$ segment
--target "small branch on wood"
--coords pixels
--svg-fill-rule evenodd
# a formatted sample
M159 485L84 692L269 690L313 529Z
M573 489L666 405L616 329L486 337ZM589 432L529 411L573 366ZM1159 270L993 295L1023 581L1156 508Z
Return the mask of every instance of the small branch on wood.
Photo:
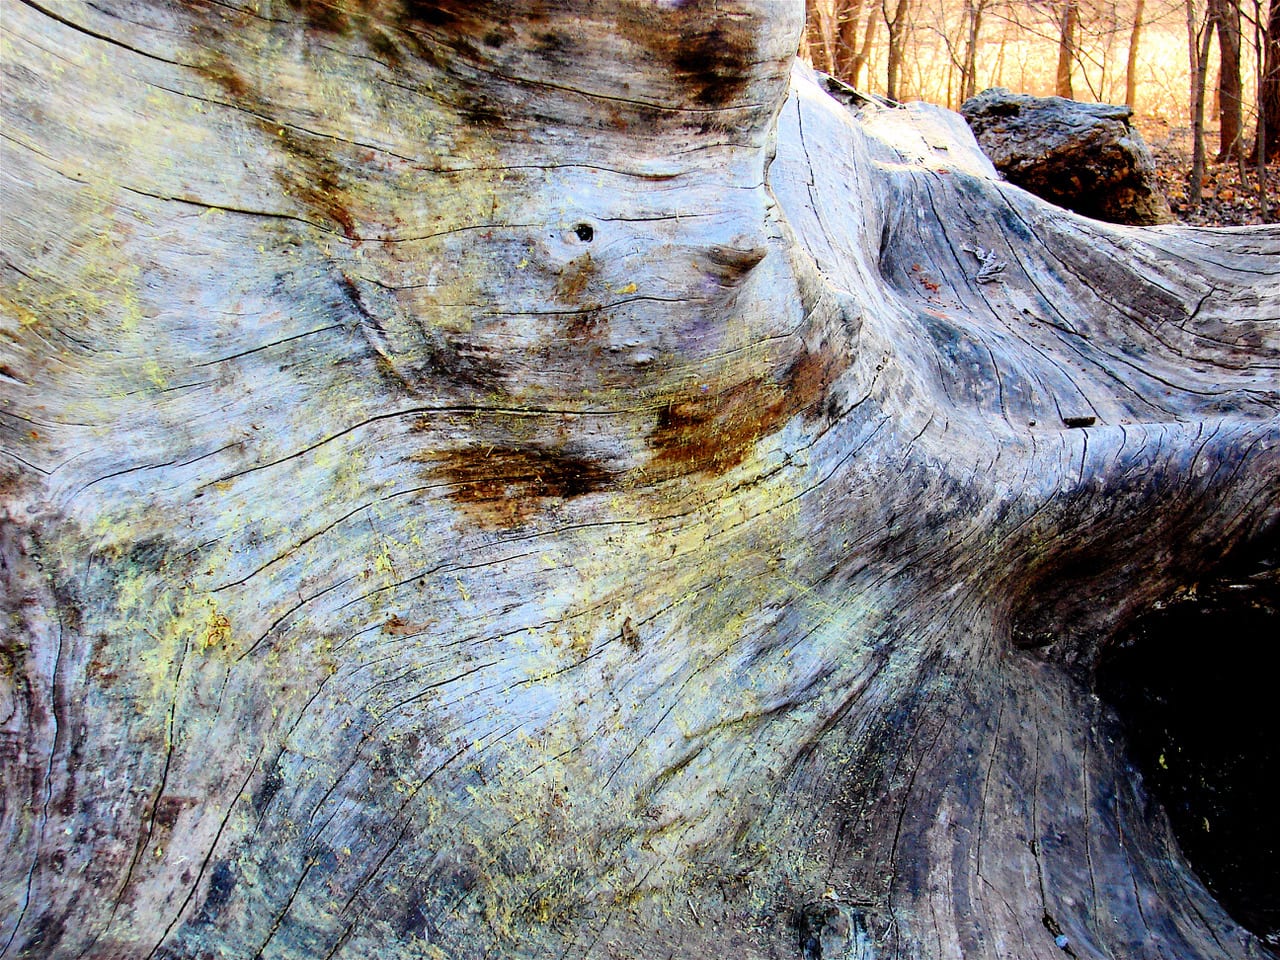
M979 283L1003 283L1004 279L1002 275L1008 266L1007 262L998 259L994 250L985 250L980 246L976 248L965 246L964 250L974 255L979 261L979 267L974 279Z

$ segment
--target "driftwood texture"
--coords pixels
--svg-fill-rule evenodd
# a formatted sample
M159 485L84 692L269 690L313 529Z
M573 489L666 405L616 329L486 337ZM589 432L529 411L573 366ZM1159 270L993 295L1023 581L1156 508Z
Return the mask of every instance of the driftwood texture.
M24 0L3 5L3 364L0 368L3 783L0 949L7 958L773 957L844 956L1020 958L1104 958L1263 956L1194 878L1123 754L1118 730L1088 684L1097 653L1138 611L1273 533L1279 498L1280 232L1111 227L1066 213L998 180L958 117L927 106L851 108L830 98L794 59L803 9L771 0L539 2Z

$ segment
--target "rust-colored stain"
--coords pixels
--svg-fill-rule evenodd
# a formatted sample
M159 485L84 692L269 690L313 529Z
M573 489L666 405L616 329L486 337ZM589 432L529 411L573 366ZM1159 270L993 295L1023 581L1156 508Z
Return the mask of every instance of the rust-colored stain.
M358 239L357 222L350 209L351 197L344 182L348 177L339 159L321 138L299 132L270 118L276 110L262 93L250 85L227 56L209 53L197 64L196 69L204 78L217 86L234 104L247 108L256 116L256 122L263 134L279 144L282 156L288 157L292 162L274 167L271 172L286 194L295 197L319 219L333 222L348 241Z
M755 66L755 33L758 26L740 11L717 0L689 0L683 4L670 6L647 3L624 4L620 9L618 30L624 36L641 45L671 68L673 82L687 89L691 103L707 107L729 106L739 101Z
M423 622L414 622L406 621L397 615L391 615L382 625L382 632L391 636L404 637L419 635L427 631L436 622L432 620Z
M466 515L487 527L505 528L522 524L547 507L551 501L572 499L609 487L615 479L613 472L596 463L577 456L531 447L496 447L489 449L468 449L418 455L413 459L431 464L426 471L428 478L448 483L448 496Z
M760 375L716 391L689 392L672 400L658 411L655 427L647 440L655 455L645 473L660 478L689 473L721 474L742 463L758 440L780 429L791 418L801 413L808 421L822 416L823 402L832 383L847 367L847 354L843 351L821 348L804 351L777 376Z
M222 89L235 103L250 101L253 93L244 78L228 60L218 57L208 56L194 66L195 70Z
M825 341L815 350L806 349L794 360L787 370L785 378L792 403L789 414L801 413L809 423L815 421L823 414L823 402L827 397L832 385L848 367L851 355L846 344L836 345Z
M346 33L350 28L349 11L343 10L340 6L326 0L287 0L288 6L301 15L312 29L327 33L341 35Z
M658 412L656 425L648 440L655 453L653 463L658 469L659 476L693 472L722 473L741 463L754 443L784 419L785 390L762 375L713 393L687 395L671 401Z
M357 238L354 219L342 201L335 185L322 182L314 188L307 188L297 191L301 199L337 223L346 239L352 240Z
M590 253L585 253L571 261L563 268L557 280L556 289L556 298L569 303L575 303L579 301L597 271L597 267Z
M159 799L154 808L153 817L155 824L163 828L171 830L176 824L179 817L185 810L199 805L199 798L187 796L164 796Z
M631 617L626 617L621 627L620 636L624 644L630 649L634 651L640 649L641 643L638 633L635 628Z

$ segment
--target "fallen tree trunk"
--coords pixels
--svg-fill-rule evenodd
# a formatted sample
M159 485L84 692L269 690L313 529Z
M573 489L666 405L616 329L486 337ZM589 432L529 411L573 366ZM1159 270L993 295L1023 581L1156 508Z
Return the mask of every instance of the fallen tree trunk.
M4 284L0 435L4 632L3 955L19 957L815 956L1014 957L1262 957L1191 871L1125 758L1114 718L1090 691L1096 659L1136 615L1234 556L1273 544L1280 489L1276 417L1280 232L1117 228L1070 215L1000 181L957 116L929 107L845 109L793 62L804 11L767 2L507 4L384 2L42 4L5 7Z

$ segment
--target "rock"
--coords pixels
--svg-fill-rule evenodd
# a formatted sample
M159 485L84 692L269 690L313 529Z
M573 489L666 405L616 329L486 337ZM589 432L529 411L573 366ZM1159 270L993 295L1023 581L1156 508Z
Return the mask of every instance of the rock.
M1152 224L1172 222L1171 210L1156 186L1154 161L1142 137L1130 122L1131 108L1121 105L1083 103L1058 97L1040 98L1012 93L1004 88L991 88L966 101L960 109L986 154L1009 181L1057 205L1097 219L1126 224Z

